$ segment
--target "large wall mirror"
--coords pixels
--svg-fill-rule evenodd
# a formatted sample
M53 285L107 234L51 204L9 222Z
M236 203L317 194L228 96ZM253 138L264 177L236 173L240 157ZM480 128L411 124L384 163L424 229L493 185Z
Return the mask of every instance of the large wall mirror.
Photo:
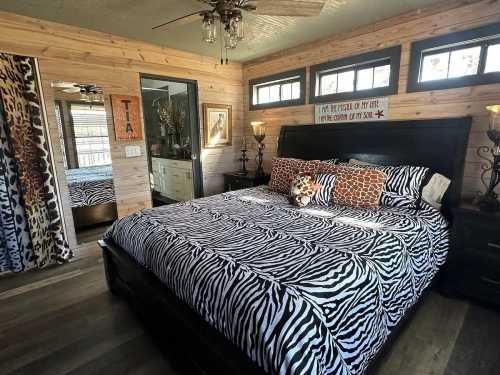
M150 174L152 201L155 206L185 201L201 196L203 191L200 158L200 142L197 95L197 84L193 81L145 75L141 75L141 90L143 105L146 141Z
M97 240L117 216L117 209L114 189L110 143L108 131L108 117L104 103L104 93L100 87L91 83L87 83L56 81L51 83L55 104L55 114L65 170L66 179L77 242L80 244Z

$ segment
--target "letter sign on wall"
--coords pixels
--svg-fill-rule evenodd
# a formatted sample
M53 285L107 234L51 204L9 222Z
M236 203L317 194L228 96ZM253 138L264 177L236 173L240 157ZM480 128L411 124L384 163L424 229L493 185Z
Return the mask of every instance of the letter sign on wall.
M317 104L315 107L315 120L316 124L332 123L353 122L379 121L388 120L389 118L389 100L386 96L382 98L377 98L358 100L345 102L322 104Z
M143 140L142 131L142 126L140 116L139 98L135 96L117 95L112 95L111 98L115 135L116 141L137 140Z

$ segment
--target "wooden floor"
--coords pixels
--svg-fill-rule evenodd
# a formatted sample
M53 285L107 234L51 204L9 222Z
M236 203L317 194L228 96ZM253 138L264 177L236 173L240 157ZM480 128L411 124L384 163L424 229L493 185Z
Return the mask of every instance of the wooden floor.
M109 228L110 224L102 224L98 225L88 228L86 228L76 231L77 242L78 244L95 243L98 239L102 238L107 229Z
M166 375L189 374L190 370L182 367L156 348L155 344L125 303L108 293L105 285L102 260L94 248L88 255L68 264L45 270L0 278L0 374L34 374L38 375L79 374L162 374ZM407 328L398 339L378 370L377 375L495 375L500 373L500 314L496 312L462 301L447 299L436 293L431 293Z

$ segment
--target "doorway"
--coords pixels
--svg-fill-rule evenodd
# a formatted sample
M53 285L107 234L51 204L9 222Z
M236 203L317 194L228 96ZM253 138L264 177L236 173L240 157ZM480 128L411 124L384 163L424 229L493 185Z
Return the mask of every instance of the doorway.
M196 81L175 79L141 74L141 90L145 130L145 136L153 206L158 206L185 201L203 196L203 190L200 154L200 136L198 110L198 94Z

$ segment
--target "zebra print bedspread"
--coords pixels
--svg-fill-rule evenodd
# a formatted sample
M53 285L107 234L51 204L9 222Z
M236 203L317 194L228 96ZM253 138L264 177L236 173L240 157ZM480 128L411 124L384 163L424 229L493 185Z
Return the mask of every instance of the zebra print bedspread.
M101 204L116 202L111 166L100 166L98 167L93 167L70 169L66 171L66 175L71 203L71 208L91 206Z
M310 206L300 209L289 205L285 196L260 187L232 192L170 206L144 210L115 222L106 235L162 280L166 286L270 374L362 374L393 328L416 301L445 260L449 242L448 224L438 211L426 204L421 211L398 208L360 209L338 206Z

